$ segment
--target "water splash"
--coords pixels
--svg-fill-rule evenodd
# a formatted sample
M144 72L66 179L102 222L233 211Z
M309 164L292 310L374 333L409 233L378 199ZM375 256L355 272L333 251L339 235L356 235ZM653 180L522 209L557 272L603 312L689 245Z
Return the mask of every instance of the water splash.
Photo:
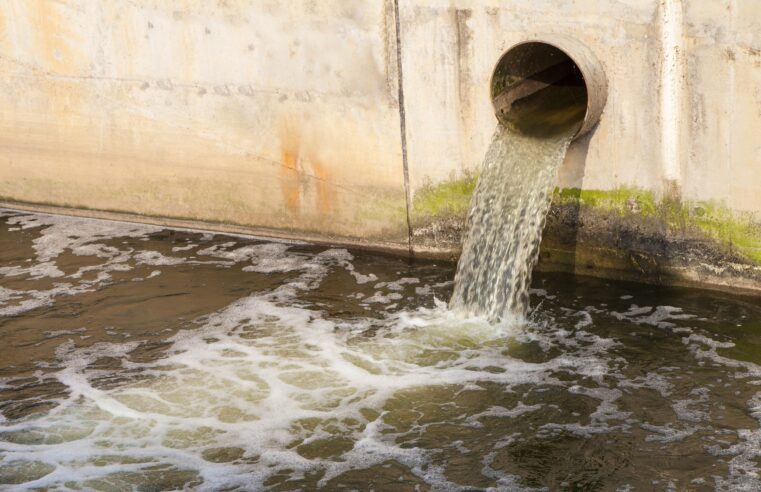
M450 304L451 308L471 315L484 316L493 322L525 316L529 306L529 289L532 270L538 258L542 232L549 207L558 168L577 129L573 127L547 138L534 138L499 125L485 158L469 215L467 230L455 280L455 288Z
M39 307L0 316L0 334L6 347L0 358L0 489L5 490L429 490L675 490L679 489L760 490L758 461L761 456L761 371L758 347L761 308L745 300L733 301L698 293L656 292L651 289L583 279L566 285L557 277L530 292L544 304L523 327L460 316L436 299L449 296L451 272L436 265L333 249L187 233L46 216L12 216L0 223L0 258L0 284L7 292L6 309L65 283Z

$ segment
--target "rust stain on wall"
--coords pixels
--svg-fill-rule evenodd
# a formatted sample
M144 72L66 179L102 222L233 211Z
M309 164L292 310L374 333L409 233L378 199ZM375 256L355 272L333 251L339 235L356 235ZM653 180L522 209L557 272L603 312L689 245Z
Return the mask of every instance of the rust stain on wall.
M193 76L196 71L196 59L197 55L196 50L196 38L191 25L189 25L181 20L176 20L176 28L180 30L180 36L178 36L179 44L179 49L181 53L183 77L187 80L193 80Z
M281 150L281 164L279 172L280 182L284 202L290 214L295 215L300 215L301 203L300 140L298 133L293 129L291 125L287 124L280 130Z
M281 158L279 174L283 199L290 213L294 215L301 215L303 206L308 205L311 211L316 211L321 218L329 217L335 210L334 196L331 181L331 174L327 165L311 152L304 153L303 142L300 133L288 126L281 133Z
M69 74L76 71L76 54L70 43L82 40L75 33L66 28L69 24L60 11L61 4L45 0L30 0L28 14L33 27L35 40L45 68L58 73Z

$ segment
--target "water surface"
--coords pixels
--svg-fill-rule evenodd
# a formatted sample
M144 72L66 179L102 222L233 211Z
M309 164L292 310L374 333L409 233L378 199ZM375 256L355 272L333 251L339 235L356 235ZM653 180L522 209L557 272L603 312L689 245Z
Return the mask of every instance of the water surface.
M761 309L757 301L698 291L670 290L547 275L534 278L529 322L491 325L485 319L452 314L443 301L451 296L454 266L405 260L344 250L89 220L3 212L0 227L0 488L64 490L156 490L188 488L206 490L337 490L760 490L758 468L761 454Z

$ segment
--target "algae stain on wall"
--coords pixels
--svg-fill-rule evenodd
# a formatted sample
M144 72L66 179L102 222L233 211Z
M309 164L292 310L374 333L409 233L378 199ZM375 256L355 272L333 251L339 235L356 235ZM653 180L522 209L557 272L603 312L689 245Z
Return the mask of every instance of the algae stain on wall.
M761 223L754 214L746 213L734 213L726 207L709 202L704 202L694 209L693 221L701 230L749 258L761 265Z
M466 215L470 207L471 200L478 180L478 173L465 173L463 177L434 185L428 183L416 191L413 200L413 215L422 219L426 218L447 217Z
M727 253L738 256L757 264L761 264L761 220L754 214L733 211L720 203L709 201L686 201L670 198L658 198L653 192L633 187L621 187L611 190L593 190L573 188L557 188L554 193L553 208L576 207L581 217L604 214L608 220L626 222L635 225L646 222L650 228L654 223L663 237L679 240L710 240ZM478 179L476 172L434 185L429 183L418 189L413 197L413 240L419 245L459 249L462 231ZM559 231L565 234L573 234L577 231ZM577 225L584 228L583 222Z
M662 223L665 234L684 238L695 237L713 240L730 253L738 254L761 265L761 222L755 214L733 211L724 205L713 201L682 201L678 199L666 198L658 200L652 192L635 188L621 187L611 191L571 189L556 189L553 201L556 205L571 205L590 208L599 211L613 213L622 218L631 218L654 219Z
M478 174L466 172L459 176L439 184L426 183L415 191L412 199L411 216L412 235L411 240L414 249L421 251L443 251L450 257L454 251L459 251L466 219L478 179Z

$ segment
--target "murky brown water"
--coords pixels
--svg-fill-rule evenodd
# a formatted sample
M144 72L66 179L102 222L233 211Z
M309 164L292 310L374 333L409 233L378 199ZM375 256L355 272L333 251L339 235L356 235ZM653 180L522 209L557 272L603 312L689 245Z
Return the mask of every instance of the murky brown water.
M208 490L341 490L760 490L761 425L761 309L757 301L696 291L667 290L557 276L535 277L530 323L493 326L480 319L460 319L441 302L451 296L453 267L298 244L286 244L78 219L4 213L0 227L0 488L67 490L161 490L186 488Z

